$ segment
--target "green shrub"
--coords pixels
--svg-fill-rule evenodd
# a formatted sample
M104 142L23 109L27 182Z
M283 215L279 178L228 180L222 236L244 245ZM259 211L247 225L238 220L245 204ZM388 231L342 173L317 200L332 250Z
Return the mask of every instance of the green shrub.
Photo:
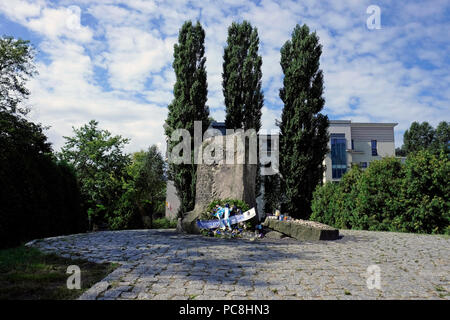
M357 181L361 178L362 172L360 168L355 165L341 180L339 183L329 182L322 186L317 188L313 194L312 209L312 214L310 218L312 220L334 226L341 229L348 229L360 219L353 214L357 196Z
M431 151L424 150L409 156L406 161L404 170L405 176L402 186L402 196L404 203L404 211L401 222L403 229L408 231L424 233L449 233L450 217L450 161L446 154L442 152L438 155L433 155Z
M373 161L356 182L357 194L354 211L352 215L354 219L352 223L352 228L379 231L398 231L398 217L403 214L403 209L400 199L401 186L404 173L400 160L394 157L386 157L381 160Z
M327 183L317 188L314 193L311 219L320 222L339 228L346 228L385 231L416 232L421 233L449 233L450 217L450 191L449 187L450 167L450 161L443 151L439 156L425 150L410 155L403 166L398 159L390 157L372 162L369 168L362 172L359 168L352 168L337 184Z
M86 231L86 217L82 214L80 190L72 167L63 162L57 162L53 156L42 127L17 116L0 112L0 247L15 246L24 241L39 238Z
M240 209L244 212L250 209L248 204L241 200L235 199L231 199L227 198L229 199L217 199L212 201L208 206L205 212L202 213L200 217L201 220L213 220L217 218L211 214L217 205L224 207L227 203L232 207L235 206Z
M164 217L162 218L154 219L152 223L152 228L155 229L169 229L176 228L177 224L177 221L175 220L170 220Z
M341 210L339 207L339 200L340 192L338 191L339 187L338 183L328 182L322 186L315 189L313 195L311 220L323 223L334 226L337 226L336 219Z

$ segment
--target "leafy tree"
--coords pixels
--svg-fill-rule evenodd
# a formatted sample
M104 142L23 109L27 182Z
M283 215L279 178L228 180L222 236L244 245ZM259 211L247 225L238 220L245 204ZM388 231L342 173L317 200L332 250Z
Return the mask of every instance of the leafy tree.
M226 114L225 124L228 129L254 129L257 133L261 127L261 111L264 100L262 89L262 73L261 69L262 63L262 57L258 54L259 46L259 40L257 28L253 28L250 23L244 20L242 23L233 22L228 29L227 45L224 49L223 61L223 92L225 100ZM255 183L256 184L255 193L256 198L260 195L261 184L260 169L258 165Z
M149 148L147 152L141 152L133 154L133 161L129 172L133 178L136 192L136 203L145 225L151 227L151 220L156 213L161 215L165 207L165 187L166 185L164 167L165 169L165 164L162 156L155 145L154 145Z
M156 146L151 146L148 151L142 151L133 153L131 162L127 167L122 180L123 181L122 188L123 192L121 196L117 201L112 214L108 215L108 224L111 229L152 228L153 217L157 215L161 215L164 209L165 193L164 161Z
M413 122L408 130L405 131L403 144L401 148L396 148L396 156L407 156L412 153L415 153L421 150L428 150L438 156L442 150L443 151L448 154L450 151L449 143L450 139L450 129L449 122L441 121L435 129L427 122Z
M327 224L331 226L343 228L338 225L336 217L340 214L341 208L339 199L341 195L338 183L327 182L323 185L317 187L313 194L312 207L312 213L310 217L310 220L319 222Z
M419 122L413 122L408 130L405 131L404 135L404 139L402 148L407 154L428 148L432 145L434 138L435 131L431 125L427 122L417 123Z
M404 167L405 177L402 184L402 189L401 196L403 200L404 206L398 229L405 231L424 233L450 233L450 161L443 151L438 156L427 150L422 150L408 157Z
M361 178L363 171L357 166L353 166L351 170L344 175L339 183L329 182L317 187L313 194L312 209L312 213L310 219L337 227L343 229L351 228L359 224L360 217L356 214L355 209L358 193L358 183Z
M268 175L262 177L262 181L264 188L264 213L274 213L275 210L280 208L280 178L278 174Z
M398 218L402 213L402 206L399 196L404 175L403 169L400 161L394 157L387 157L380 161L373 161L358 181L357 184L357 194L356 203L353 214L356 218L353 222L353 228L377 231L393 231L397 230L396 222Z
M187 129L191 135L191 150L193 150L194 121L202 121L203 132L206 131L209 125L209 109L206 105L207 97L207 80L205 64L206 60L204 56L205 51L204 44L205 33L200 23L193 25L191 21L187 21L183 25L179 33L178 42L174 47L174 59L173 66L176 76L176 82L174 86L174 99L168 107L169 110L165 128L165 134L170 138L174 130L179 129ZM170 163L168 173L169 178L174 181L175 188L180 199L180 208L178 214L180 215L193 209L195 202L196 170L198 165L194 164L194 155L191 151L191 164L178 164ZM180 141L169 141L168 150L169 154L175 145Z
M123 152L123 147L130 141L121 137L120 135L112 136L109 131L98 128L98 122L92 119L89 123L78 129L74 128L74 137L64 137L66 141L59 155L60 159L72 165L75 169L76 174L80 184L82 194L87 205L88 213L93 223L97 225L103 223L108 216L113 215L115 201L121 197L122 193L122 181L126 167L130 162L130 157Z
M399 147L398 146L395 150L395 155L401 157L406 157L407 153L406 152L403 148Z
M421 150L415 153L410 154L404 164L392 157L385 158L372 162L370 167L363 171L353 168L345 174L338 184L327 183L322 186L318 186L314 193L311 219L340 228L426 233L450 233L450 205L448 201L450 194L450 160L442 150L438 156L429 150Z
M431 145L432 152L436 154L438 154L443 150L446 154L450 153L450 123L445 121L441 121L436 128L433 141Z
M10 37L2 37L0 40L0 111L5 111L13 113L26 114L29 110L19 105L28 98L30 92L25 85L28 78L36 74L34 63L34 51L28 40L27 41Z
M282 187L285 198L283 210L289 212L293 217L308 218L311 211L311 201L314 188L323 180L323 161L328 150L327 145L329 140L328 131L328 117L320 113L323 108L325 100L322 96L323 92L323 75L319 67L319 62L322 50L318 37L315 32L311 33L306 25L301 26L297 25L292 34L292 39L286 42L281 49L281 65L284 75L283 86L280 90L280 97L284 104L280 126L280 172L282 176Z
M244 21L240 23L233 22L228 31L227 45L224 50L223 75L223 92L225 100L226 114L226 127L231 129L237 129L241 128L250 129L255 129L257 133L261 127L261 110L264 98L261 87L262 70L261 72L262 58L258 53L259 47L259 40L257 28L253 28L249 22Z
M80 209L80 190L71 167L64 163L57 162L53 155L51 145L47 140L42 125L33 123L23 117L29 110L21 104L31 94L25 85L27 80L36 73L34 63L34 51L28 41L3 36L0 40L0 192L0 247L17 245L22 241L50 236L79 232L85 230L84 220Z
M64 163L57 162L52 153L51 146L43 132L42 126L28 121L21 116L5 111L0 111L0 247L17 245L22 241L45 237L85 231L85 220L81 212L80 201L80 191L75 176L71 167Z

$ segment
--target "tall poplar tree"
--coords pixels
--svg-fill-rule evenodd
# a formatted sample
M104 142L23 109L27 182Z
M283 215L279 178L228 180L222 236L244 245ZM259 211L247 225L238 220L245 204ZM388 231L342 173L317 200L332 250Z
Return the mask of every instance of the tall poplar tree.
M194 162L193 144L194 130L194 121L202 121L202 127L204 132L209 125L209 109L206 105L207 97L207 78L205 65L206 59L204 56L205 50L204 44L205 34L204 30L198 21L194 26L191 21L186 21L181 28L179 33L178 42L174 47L174 59L173 66L176 76L176 82L174 86L174 98L172 102L168 107L169 110L165 128L165 133L170 139L172 132L176 129L184 129L188 130L191 136L191 164L176 164L170 163L168 173L170 179L173 180L180 202L179 216L184 213L194 209L195 199L196 173L197 166ZM168 152L171 152L172 148L180 142L169 140L168 148Z
M227 45L224 50L223 74L223 92L225 100L226 114L226 127L230 129L236 129L240 128L249 129L254 129L258 132L261 127L261 110L264 98L261 87L262 71L261 73L262 57L258 54L259 46L259 40L257 28L253 28L249 22L244 21L240 23L233 22L228 31Z
M225 123L227 128L232 129L254 129L257 133L261 127L261 110L263 105L264 97L261 88L262 84L261 80L262 76L261 65L262 67L262 57L258 54L259 46L259 38L257 28L253 28L250 23L244 20L242 23L233 22L228 31L227 45L224 49L223 61L223 94L225 99L226 115ZM261 184L260 169L258 165L258 171L256 177L255 197L259 197Z
M297 25L292 34L292 39L286 42L281 49L281 65L284 75L283 86L280 90L280 97L284 104L280 125L280 171L282 178L283 209L294 217L308 219L311 212L310 206L314 189L323 180L323 162L328 150L327 146L329 138L327 129L329 125L328 117L320 113L324 106L325 101L323 97L323 74L319 67L319 62L323 47L319 43L319 39L315 32L311 33L307 25L301 26Z

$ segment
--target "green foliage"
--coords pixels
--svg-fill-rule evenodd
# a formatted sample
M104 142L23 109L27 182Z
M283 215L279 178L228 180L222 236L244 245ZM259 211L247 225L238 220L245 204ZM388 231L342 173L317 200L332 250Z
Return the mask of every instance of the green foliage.
M353 226L358 229L375 230L380 231L384 230L389 231L399 230L396 226L397 220L402 208L398 197L401 190L401 185L404 174L400 161L394 157L387 157L380 161L373 161L357 181L357 194L354 216L358 218L353 221Z
M142 151L133 154L131 164L126 168L127 175L122 179L123 183L123 193L121 197L118 201L112 215L108 216L108 223L111 229L143 228L141 227L151 228L153 216L161 216L164 212L166 183L164 169L165 164L162 156L154 144L146 152Z
M313 193L312 209L312 213L310 217L311 220L319 222L338 227L338 224L336 221L337 216L341 214L341 209L339 205L339 199L341 195L339 191L339 184L331 182L326 182L323 186L319 186ZM341 228L343 226L339 226Z
M261 120L264 97L262 90L262 73L261 69L262 63L262 57L258 54L259 46L259 38L257 28L252 27L250 23L244 20L242 23L233 22L228 29L227 43L224 49L223 61L223 82L222 82L226 113L225 123L227 129L254 129L257 133L261 127ZM258 166L255 184L255 195L257 198L260 194L261 184L260 169Z
M324 106L323 89L323 73L319 68L320 58L322 51L322 47L315 32L311 33L306 25L301 26L297 25L292 34L292 39L286 42L281 49L281 65L284 75L283 86L280 90L280 97L284 104L280 126L280 168L283 199L283 212L288 212L294 218L306 218L310 217L312 195L315 188L323 179L323 161L328 150L328 117L320 113Z
M0 40L0 192L0 247L12 246L31 239L84 231L85 225L80 206L80 191L72 168L64 162L59 162L53 157L51 146L43 132L44 128L40 125L28 121L23 117L29 110L20 104L29 97L29 91L25 86L27 80L36 73L33 62L34 52L28 41L3 36Z
M223 92L225 100L226 114L226 127L230 129L255 129L257 133L261 127L261 110L264 98L261 87L262 70L261 72L262 58L258 53L259 47L259 39L257 29L252 27L250 23L244 20L242 23L233 22L228 31L227 45L224 49L223 61Z
M170 220L164 217L162 218L154 219L152 224L152 228L157 229L171 229L176 228L177 224L177 220Z
M183 25L179 33L178 42L174 47L174 59L173 66L176 77L176 82L174 86L174 99L168 107L169 110L165 128L165 134L170 138L175 129L185 129L190 133L191 137L190 146L193 151L194 121L201 121L203 132L209 127L209 109L206 105L207 97L207 81L205 64L206 60L204 56L205 51L204 44L205 33L199 21L194 27L191 21L187 21ZM197 166L193 164L194 154L191 153L191 164L181 164L169 163L168 176L174 183L180 202L180 208L178 214L180 215L193 209L195 200L196 172ZM168 149L169 154L180 141L175 141L169 140Z
M226 198L228 199L218 199L214 200L207 206L206 211L202 213L200 219L203 220L209 220L218 219L211 214L216 207L216 205L218 205L224 207L227 203L231 206L230 207L236 206L237 208L242 210L242 212L248 211L250 208L248 204L242 200L234 199Z
M25 85L28 78L36 74L34 63L34 51L28 40L27 41L10 37L2 37L0 40L0 111L12 113L26 114L28 109L20 106L21 102L27 99L30 93Z
M385 231L392 231L426 233L450 233L450 205L448 200L450 196L449 180L450 174L450 161L443 151L438 156L427 150L422 150L409 156L404 164L392 157L372 162L369 168L363 171L356 167L351 169L338 184L328 183L317 188L314 193L311 219L340 228L346 228Z
M274 213L276 209L280 209L280 178L278 174L273 175L266 175L262 177L262 181L264 188L264 213Z
M442 151L448 154L450 151L449 143L450 139L450 127L449 122L441 121L435 129L427 122L417 123L419 122L413 122L408 130L405 131L403 144L401 149L396 150L396 155L406 156L412 153L415 153L421 150L428 150L437 155Z
M316 221L331 225L341 229L347 229L358 223L358 216L353 214L353 209L358 194L356 182L361 178L362 172L358 166L354 166L341 180L340 183L328 182L316 189L313 195L312 208L312 213L310 219Z
M406 157L407 153L406 152L403 148L397 147L395 150L395 156L402 157Z
M57 162L41 126L30 122L20 116L0 110L0 247L16 245L23 241L38 238L86 231L86 220L81 213L80 202L80 191L72 167L64 162Z
M131 160L129 156L123 152L123 148L130 141L118 135L113 137L110 132L106 130L98 129L98 121L92 120L89 123L78 129L74 128L74 137L64 137L66 141L59 154L59 158L69 163L74 167L81 189L82 195L93 224L100 225L105 222L106 218L115 215L113 213L115 201L121 197L123 191L122 186L126 168Z
M407 154L420 150L425 149L430 147L433 141L434 134L434 130L432 126L427 122L419 123L415 121L411 125L409 129L405 131L404 136L403 144L402 148L404 149Z
M447 155L450 154L450 122L449 122L444 121L440 122L436 128L433 141L431 147L433 153L438 154L442 151L444 151Z
M402 229L423 233L445 233L449 234L450 228L450 161L443 151L437 156L426 150L417 153L407 158L404 169L405 177L402 186L402 199L404 202L404 212L402 222Z
M150 229L153 216L161 215L164 211L165 189L165 163L156 146L151 146L148 150L135 153L131 156L123 152L124 147L129 141L119 136L112 136L110 132L98 128L98 122L93 120L79 129L74 129L75 137L65 137L67 141L59 155L60 158L74 166L80 184L86 210L93 227L101 227L115 230L146 227Z
M129 172L133 178L135 185L137 201L150 215L161 214L164 212L165 204L166 178L165 180L165 163L161 154L155 145L153 145L145 152L135 153L133 161Z

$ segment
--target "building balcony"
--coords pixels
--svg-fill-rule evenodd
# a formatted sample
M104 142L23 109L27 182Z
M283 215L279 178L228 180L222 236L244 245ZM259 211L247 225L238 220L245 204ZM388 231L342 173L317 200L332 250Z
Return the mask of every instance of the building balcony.
M347 149L346 151L353 154L364 154L364 151L360 150Z

